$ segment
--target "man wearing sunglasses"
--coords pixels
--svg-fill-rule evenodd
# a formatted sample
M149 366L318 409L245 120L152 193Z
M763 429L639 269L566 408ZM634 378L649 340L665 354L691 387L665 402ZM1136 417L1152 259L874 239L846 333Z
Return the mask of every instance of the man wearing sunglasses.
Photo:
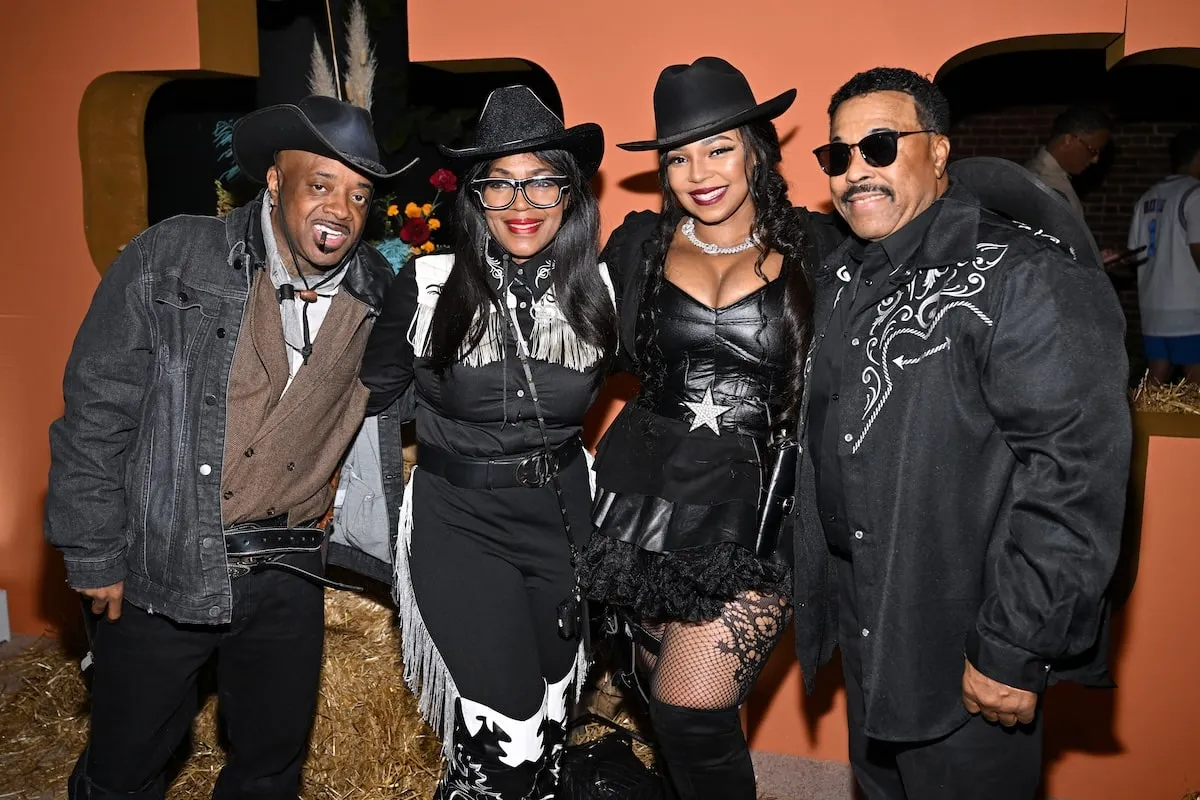
M1122 311L1091 249L1075 260L1059 241L982 208L978 193L989 189L986 179L967 184L949 173L948 102L931 82L907 70L878 68L853 77L831 99L830 142L814 151L830 183L832 201L854 234L815 271L814 348L809 368L799 489L814 502L801 504L795 542L797 651L807 681L839 645L846 679L851 761L857 780L870 800L1018 800L1035 797L1041 769L1040 693L1057 677L1108 685L1103 645L1106 615L1102 595L1114 567L1119 545L1130 445ZM1087 242L1068 209L1014 165L998 162L1015 181L1017 211L1049 208L1047 230L1070 228L1071 242Z

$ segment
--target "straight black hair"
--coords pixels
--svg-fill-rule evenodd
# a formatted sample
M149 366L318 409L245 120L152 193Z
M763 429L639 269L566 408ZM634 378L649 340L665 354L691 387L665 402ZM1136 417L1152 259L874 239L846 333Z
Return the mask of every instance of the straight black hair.
M558 265L552 277L556 301L577 337L602 351L602 364L609 363L617 344L616 316L609 293L598 270L599 213L597 200L573 155L563 150L549 150L532 153L556 173L570 177L570 185L563 195L565 206L562 224L548 248ZM486 331L489 312L507 313L488 281L487 250L490 237L484 209L470 187L472 181L487 175L493 162L480 162L467 169L456 198L456 225L453 268L442 288L430 327L428 352L430 368L440 376L478 346Z

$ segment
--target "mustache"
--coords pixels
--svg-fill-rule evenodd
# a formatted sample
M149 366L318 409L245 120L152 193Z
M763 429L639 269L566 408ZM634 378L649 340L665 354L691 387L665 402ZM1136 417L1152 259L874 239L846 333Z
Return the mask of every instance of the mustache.
M880 184L858 184L848 189L841 197L842 202L848 202L860 194L879 193L884 195L891 199L895 199L894 192L888 186Z

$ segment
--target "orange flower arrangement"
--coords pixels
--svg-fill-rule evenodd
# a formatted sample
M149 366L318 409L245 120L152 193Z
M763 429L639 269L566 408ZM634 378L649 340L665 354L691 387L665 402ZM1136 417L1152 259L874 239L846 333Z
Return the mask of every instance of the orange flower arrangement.
M397 270L413 256L435 252L436 246L433 240L433 233L441 228L441 222L435 216L442 193L455 191L457 187L457 177L449 170L443 168L438 170L430 177L430 183L435 189L434 201L420 205L409 201L402 209L394 195L389 195L382 199L386 208L385 227L388 235L375 245Z

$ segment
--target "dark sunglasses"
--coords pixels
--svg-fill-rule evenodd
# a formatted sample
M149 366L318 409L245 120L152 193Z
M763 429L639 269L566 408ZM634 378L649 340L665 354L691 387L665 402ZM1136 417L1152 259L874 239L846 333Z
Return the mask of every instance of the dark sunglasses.
M829 176L834 177L844 174L849 169L853 149L857 148L863 159L872 167L886 167L895 162L898 152L898 140L903 137L924 133L935 133L932 129L912 131L882 131L870 134L856 143L832 142L818 148L813 151L823 172Z

